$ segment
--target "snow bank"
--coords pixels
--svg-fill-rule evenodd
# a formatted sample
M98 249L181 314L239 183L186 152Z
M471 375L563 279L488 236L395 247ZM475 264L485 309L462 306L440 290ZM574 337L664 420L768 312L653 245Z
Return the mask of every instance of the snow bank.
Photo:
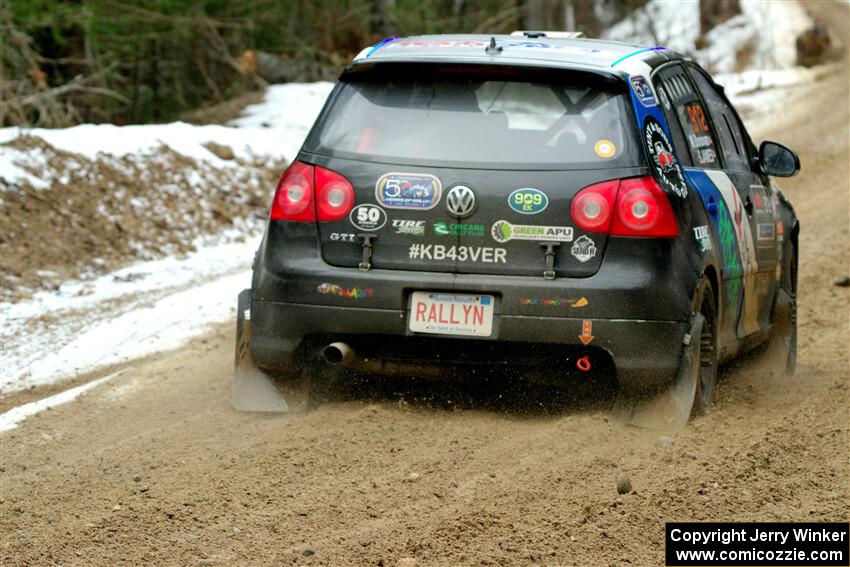
M28 301L0 304L0 341L3 345L0 391L7 393L55 381L61 378L160 351L179 347L192 337L201 334L214 325L233 318L238 292L250 285L250 263L258 244L258 239L243 242L226 242L205 246L181 261L173 258L138 263L88 282L73 281L62 284L58 290L38 293Z
M707 45L699 50L696 43L700 36L699 0L651 0L648 4L638 10L603 34L606 39L651 45L661 45L695 58L712 73L731 73L739 71L739 53L746 51L750 54L740 60L745 69L789 69L796 65L796 37L811 26L812 22L800 4L794 0L766 2L762 0L739 0L742 13L711 29L702 39Z
M109 124L86 124L64 129L27 129L14 127L0 129L0 144L26 134L41 138L56 148L94 159L103 154L118 156L133 154L150 153L163 145L185 156L205 161L221 168L238 167L238 162L221 159L204 146L208 141L226 145L233 149L235 157L248 161L266 158L290 160L294 158L334 84L327 82L277 85L269 87L262 103L246 107L244 116L225 126L212 125L200 126L179 122L165 124L117 126ZM0 148L0 176L10 182L27 181L39 188L46 184L18 164L23 163L39 166L39 155L15 151L10 148Z

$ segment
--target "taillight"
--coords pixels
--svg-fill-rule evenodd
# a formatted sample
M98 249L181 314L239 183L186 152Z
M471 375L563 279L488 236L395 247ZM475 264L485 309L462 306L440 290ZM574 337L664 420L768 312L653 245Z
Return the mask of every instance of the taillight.
M316 166L315 174L316 184L318 188L317 199L318 221L334 221L345 217L351 211L354 201L354 189L350 182L343 176L333 171Z
M614 221L610 232L612 236L651 237L662 238L679 236L679 228L668 197L653 177L640 177L621 180Z
M293 161L283 174L278 184L273 201L270 214L270 219L280 221L299 221L303 222L316 221L315 210L313 204L313 187L314 167L298 161Z
M579 192L573 200L571 206L571 216L577 228L590 233L608 233L614 236L643 237L676 237L679 233L678 225L668 198L653 177L642 177L607 181L586 187Z
M317 166L308 165L295 160L283 174L277 186L270 213L270 220L299 222L334 221L343 218L350 212L354 203L354 189L350 182L339 173Z
M607 233L610 226L620 180L611 180L586 187L579 192L573 200L571 206L571 214L573 221L578 228L586 232L597 233Z

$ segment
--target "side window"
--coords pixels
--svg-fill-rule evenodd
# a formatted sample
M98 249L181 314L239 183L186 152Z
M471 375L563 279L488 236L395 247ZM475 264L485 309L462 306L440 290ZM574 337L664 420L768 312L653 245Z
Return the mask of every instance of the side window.
M697 167L711 169L720 169L720 164L717 149L717 144L710 119L699 96L681 66L677 65L660 70L657 76L663 110L670 126L680 132L681 146L687 149L692 163Z
M751 171L748 155L749 151L737 117L713 84L707 79L703 73L689 66L689 72L707 104L710 115L719 135L722 152L726 169Z

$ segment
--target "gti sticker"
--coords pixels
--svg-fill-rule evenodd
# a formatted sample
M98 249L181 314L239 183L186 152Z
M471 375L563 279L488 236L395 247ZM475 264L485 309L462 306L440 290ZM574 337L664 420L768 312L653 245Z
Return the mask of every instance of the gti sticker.
M573 239L573 227L544 226L528 225L515 225L503 220L499 220L494 223L491 228L491 235L495 241L502 243L513 240L550 241L571 242Z
M392 209L409 209L428 210L433 208L440 202L442 187L440 180L431 174L405 173L387 173L377 180L375 192L377 201L385 207Z
M634 91L642 105L646 107L653 107L658 105L652 90L647 81L642 75L630 76L630 82Z
M336 284L326 283L321 283L317 289L318 293L325 295L332 295L340 297L359 299L372 297L374 293L373 289L350 288L344 288Z
M597 249L592 239L585 235L583 235L576 239L571 249L571 254L580 262L584 263L588 261L596 255Z
M330 241L354 242L356 238L356 235L351 233L341 233L335 232L330 234Z
M361 230L366 231L375 231L380 229L387 223L387 216L384 210L377 206L373 205L364 204L354 207L349 215L349 219L352 225Z
M616 152L616 148L613 142L609 140L605 139L601 139L594 144L594 150L597 155L601 158L610 158L614 156Z
M581 308L585 306L590 302L584 297L574 298L553 297L555 298L520 298L518 302L521 305L561 306L569 306L572 308Z
M687 197L687 187L681 170L673 152L672 147L660 123L652 117L647 117L645 122L644 133L646 146L649 154L653 160L656 172L664 187L682 198Z
M443 221L438 221L433 224L433 230L436 235L441 236L476 236L480 237L485 235L485 227L481 224L463 224L447 223Z
M396 234L400 234L416 236L425 236L425 228L426 222L424 221L396 219L392 221L392 226Z
M512 192L509 196L508 201L509 205L513 210L522 214L536 214L546 209L549 202L548 198L545 193L537 189L531 188L521 188Z
M416 243L409 246L409 259L415 259L442 261L495 263L505 264L507 252L506 248L490 247L458 246L450 246Z
M693 228L694 235L696 240L700 246L700 251L704 252L708 251L712 249L712 244L710 235L707 224L701 226L697 226Z

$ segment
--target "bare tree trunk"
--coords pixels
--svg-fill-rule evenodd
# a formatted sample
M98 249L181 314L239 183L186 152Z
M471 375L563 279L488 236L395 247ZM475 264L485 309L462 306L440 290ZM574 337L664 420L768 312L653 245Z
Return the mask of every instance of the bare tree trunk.
M375 0L374 5L374 29L382 36L386 38L397 35L398 26L395 14L395 0Z
M701 33L704 34L717 25L741 13L739 0L700 0L700 21Z
M522 5L522 23L523 29L530 30L541 30L545 28L545 5L544 0L523 0Z

